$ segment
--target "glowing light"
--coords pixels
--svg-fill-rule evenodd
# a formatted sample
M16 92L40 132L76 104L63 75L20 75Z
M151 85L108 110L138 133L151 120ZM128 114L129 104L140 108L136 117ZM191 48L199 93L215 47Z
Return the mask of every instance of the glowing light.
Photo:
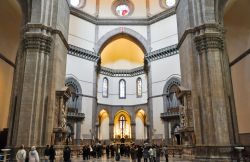
M169 7L171 7L175 5L176 1L177 0L166 0L166 5Z
M75 7L79 6L80 2L80 0L70 0L71 5Z

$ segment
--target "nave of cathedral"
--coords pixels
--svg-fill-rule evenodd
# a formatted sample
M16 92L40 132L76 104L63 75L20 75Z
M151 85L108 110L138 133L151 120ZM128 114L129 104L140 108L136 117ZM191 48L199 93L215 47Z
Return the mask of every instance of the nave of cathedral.
M181 160L194 161L228 162L237 159L241 160L250 156L250 127L249 123L250 109L250 75L249 71L250 67L250 22L247 17L250 13L250 0L244 0L25 0L2 0L0 6L0 149L9 148L13 156L22 143L27 149L35 145L42 152L46 145L55 145L58 158L62 158L62 149L66 146L71 146L76 152L86 145L94 145L99 143L103 145L148 145L168 146L170 153L177 150Z

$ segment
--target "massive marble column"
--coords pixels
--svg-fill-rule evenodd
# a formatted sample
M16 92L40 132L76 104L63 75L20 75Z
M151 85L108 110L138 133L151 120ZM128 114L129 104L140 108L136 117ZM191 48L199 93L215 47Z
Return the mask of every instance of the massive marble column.
M68 48L67 38L68 34L69 16L69 3L65 0L33 0L32 3L27 3L28 7L28 11L26 16L27 22L23 27L23 39L20 45L17 58L17 65L14 78L11 107L9 121L9 126L8 145L16 146L17 145L24 144L27 146L34 145L39 146L52 143L51 142L53 135L53 129L56 124L55 118L56 106L56 90L60 90L64 86L66 66L66 60Z
M224 31L223 26L221 23L222 8L226 1L222 0L185 0L178 2L177 11L177 17L179 42L178 46L179 50L181 64L182 85L191 90L191 103L193 111L194 128L196 140L195 153L195 158L199 161L213 161L216 159L219 161L230 161L230 153L232 146L238 143L238 138L234 102L231 79L228 60L224 45Z

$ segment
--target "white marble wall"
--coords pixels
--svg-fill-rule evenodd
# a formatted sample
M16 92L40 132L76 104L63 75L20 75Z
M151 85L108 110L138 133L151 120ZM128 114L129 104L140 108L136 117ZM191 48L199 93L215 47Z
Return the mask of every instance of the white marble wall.
M136 105L148 103L147 102L148 95L147 90L147 78L145 74L133 77L111 77L100 74L98 78L97 98L97 100L99 104L116 105ZM124 99L120 99L119 96L119 82L122 78L123 79L126 81L126 98ZM102 94L102 86L103 78L106 77L109 81L109 94L108 98L103 97ZM139 76L142 80L142 97L138 98L136 94L136 81Z
M152 86L151 84L152 90L152 100L153 106L152 110L153 116L153 133L156 134L160 135L161 134L163 138L165 135L163 122L160 117L160 113L164 113L164 107L163 98L162 94L164 94L164 87L169 79L174 76L180 77L180 70L179 55L176 55L169 57L152 62L151 63L151 76Z
M172 16L157 22L151 25L150 24L151 36L151 43L152 51L153 51L178 43L177 28L177 26L176 15L172 15Z

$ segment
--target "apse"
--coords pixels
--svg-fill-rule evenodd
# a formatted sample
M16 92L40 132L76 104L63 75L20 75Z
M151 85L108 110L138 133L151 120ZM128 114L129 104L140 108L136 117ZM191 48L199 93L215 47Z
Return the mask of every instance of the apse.
M144 62L144 53L142 49L139 44L133 38L133 37L123 34L114 37L109 40L106 43L103 48L101 52L101 66L104 67L112 69L132 69L143 66Z

